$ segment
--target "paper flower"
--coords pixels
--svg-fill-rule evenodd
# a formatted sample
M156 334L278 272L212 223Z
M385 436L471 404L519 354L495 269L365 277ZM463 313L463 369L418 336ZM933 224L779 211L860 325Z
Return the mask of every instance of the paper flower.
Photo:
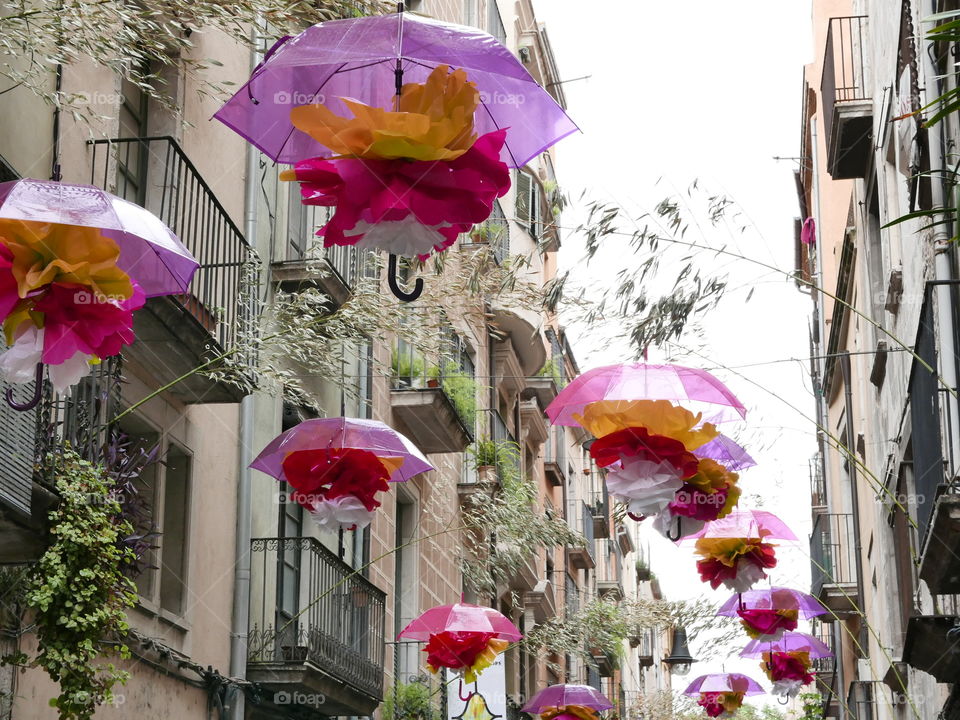
M780 639L784 632L795 630L798 625L799 609L794 609L739 608L737 613L747 634L752 638L772 641Z
M29 221L0 219L0 244L5 245L12 255L11 270L17 282L19 298L26 298L30 292L54 283L88 287L98 297L117 301L129 298L134 294L130 277L116 265L121 251L115 241L105 236L96 228Z
M723 692L701 692L698 703L705 711L709 717L730 717L742 706L745 693L742 692L727 691Z
M694 551L703 558L697 562L697 568L703 582L708 582L714 590L722 584L733 592L744 592L761 579L766 577L765 569L776 567L777 562L773 545L766 543L759 539L741 538L702 538L697 540Z
M809 672L811 665L810 653L805 651L773 651L763 654L762 668L773 684L773 693L790 697L796 695L800 688L814 681L814 676Z
M480 95L475 84L468 81L466 73L461 68L449 73L449 66L439 65L430 74L424 83L411 83L403 85L397 111L389 111L346 98L340 98L355 117L347 119L339 116L320 104L295 107L290 114L292 124L340 156L372 159L403 159L423 161L449 161L463 155L477 139L473 132L474 114L480 101Z
M441 667L463 672L464 681L469 683L475 682L478 675L493 663L497 655L505 650L510 643L506 640L497 638L494 633L442 631L431 635L424 649L427 654L427 663L429 671L436 673Z
M687 480L677 493L674 501L670 503L669 508L672 514L686 517L705 522L716 520L729 514L737 504L741 492L737 484L738 474L730 471L714 460L702 458L698 462L697 473Z
M282 464L284 478L296 491L290 498L311 512L319 523L330 526L334 524L349 529L369 524L370 514L382 504L375 495L388 489L389 470L371 451L347 448L301 450L288 453Z
M671 463L667 461L658 462L639 458L629 457L624 460L609 466L606 478L606 482L609 493L627 504L629 512L636 516L645 517L656 515L674 499L677 490L683 486L679 470Z
M676 468L680 478L687 478L696 473L698 462L697 458L685 448L681 442L669 437L651 434L643 427L632 427L597 438L590 447L590 454L600 467L604 467L629 459L643 459L658 463L666 462Z
M316 233L323 237L325 246L360 244L364 247L379 247L392 252L427 257L432 250L440 251L454 242L459 234L488 218L495 200L505 194L510 186L509 170L499 157L506 137L506 129L482 135L464 154L449 162L412 162L406 159L384 160L347 158L331 159L314 158L297 163L294 169L281 173L281 179L300 181L303 203L336 207L332 219ZM381 230L382 236L365 237L376 225L389 224ZM402 230L395 248L390 230ZM413 232L409 224L411 218L424 227Z
M599 720L599 713L594 709L579 705L568 705L559 707L548 707L539 713L541 720Z
M709 423L701 424L702 414L695 414L666 400L607 401L603 400L588 404L581 415L574 415L574 419L595 436L599 438L628 428L641 427L646 428L650 434L670 437L682 443L687 450L694 450L720 435L715 426Z

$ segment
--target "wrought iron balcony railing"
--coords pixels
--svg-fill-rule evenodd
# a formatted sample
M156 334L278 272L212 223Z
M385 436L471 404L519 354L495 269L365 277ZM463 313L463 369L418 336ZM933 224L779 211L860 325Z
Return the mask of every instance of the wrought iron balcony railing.
M253 538L251 546L252 591L247 661L252 664L278 663L293 664L308 662L344 683L377 699L383 699L383 671L385 648L385 593L354 571L314 538L307 537Z
M828 153L828 169L834 178L862 177L864 163L871 149L872 117L871 90L865 53L867 16L833 17L829 23L821 79L821 95Z
M819 595L825 586L853 585L857 582L853 524L853 518L850 513L818 515L815 520L810 542L812 585L813 595Z
M242 232L233 221L208 184L174 138L168 136L90 140L93 151L91 182L151 211L170 227L200 264L190 288L190 294L176 298L188 315L206 330L221 350L234 347L239 331L252 321L253 306L240 301L245 281L245 267L251 259L251 250Z

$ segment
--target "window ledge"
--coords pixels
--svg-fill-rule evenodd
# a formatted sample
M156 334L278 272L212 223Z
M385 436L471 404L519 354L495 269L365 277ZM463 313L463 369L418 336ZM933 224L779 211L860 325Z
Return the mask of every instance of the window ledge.
M156 605L151 601L140 596L136 609L146 616L157 619L164 623L173 627L185 633L191 631L191 624L187 618L182 616L178 616L171 612Z

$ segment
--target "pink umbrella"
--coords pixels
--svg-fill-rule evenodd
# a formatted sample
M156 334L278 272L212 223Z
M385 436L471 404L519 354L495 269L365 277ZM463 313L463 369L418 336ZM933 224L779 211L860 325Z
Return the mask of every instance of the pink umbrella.
M743 611L760 610L797 610L800 618L808 619L828 612L815 597L795 589L782 587L772 587L765 589L758 589L732 595L717 611L717 615L730 617L734 617Z
M573 705L601 711L615 707L601 692L589 685L559 684L547 687L540 691L523 707L522 711L532 714L538 714L549 708L560 708Z
M756 462L743 447L725 435L721 434L711 441L697 448L693 451L696 456L715 460L731 471L738 471L755 466Z
M703 693L741 692L748 696L765 694L763 688L754 680L746 675L738 673L717 673L704 675L694 679L683 692L684 695L693 696Z
M427 641L432 636L442 632L460 633L464 632L492 634L496 638L511 641L516 641L522 638L522 633L508 618L493 608L464 603L457 603L452 605L437 606L426 611L411 622L399 633L398 637L422 641Z
M754 658L761 658L765 653L774 652L807 652L811 658L833 657L833 653L827 645L813 636L805 633L788 631L783 633L780 639L771 641L767 640L754 640L749 642L740 653L741 657Z
M745 417L746 409L726 386L706 371L674 365L655 365L640 363L631 363L598 367L581 374L562 390L545 410L552 424L574 426L579 424L573 416L582 414L588 404L599 401L630 401L646 399L668 400L693 412L703 412L703 422L721 422L739 420Z
M418 474L434 469L434 467L410 440L385 424L375 420L337 417L307 420L274 438L249 466L284 481L283 462L290 453L302 450L327 449L351 449L368 451L381 458L399 458L402 462L391 472L390 480L395 482L406 481Z
M148 210L92 186L28 179L0 183L0 219L18 220L97 228L106 236L115 240L120 248L119 267L137 281L147 297L186 293L198 263L168 227Z
M785 523L772 513L765 511L747 510L734 512L723 518L710 522L698 532L684 537L685 541L693 541L703 538L744 538L769 540L774 539L781 539L791 541L799 540Z

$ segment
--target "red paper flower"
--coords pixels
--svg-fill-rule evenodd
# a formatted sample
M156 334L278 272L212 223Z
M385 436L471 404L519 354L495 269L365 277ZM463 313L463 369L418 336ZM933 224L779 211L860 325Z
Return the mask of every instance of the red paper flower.
M602 467L606 467L626 457L644 459L654 462L668 462L678 469L682 478L692 477L698 470L698 458L687 450L682 443L670 437L659 435L651 435L644 427L633 427L611 433L595 440L590 448L591 457Z
M444 667L456 670L472 667L479 657L487 648L490 640L495 637L495 633L442 631L436 634L431 635L424 649L427 654L427 663L434 668Z
M134 283L134 294L127 300L113 300L95 295L88 287L52 283L39 299L26 301L32 304L31 310L43 314L44 343L42 361L49 365L61 364L79 352L101 358L117 355L124 345L131 344L134 340L132 313L143 306L145 299L143 291Z
M365 227L382 222L401 221L411 217L436 232L439 241L433 248L439 251L453 243L458 235L489 217L495 200L504 195L510 186L509 168L499 159L506 136L506 130L499 130L482 136L462 155L451 161L376 160L347 157L331 159L313 158L296 163L292 178L288 170L284 178L300 180L303 203L336 207L333 217L317 234L324 238L324 245L354 245L363 238Z
M706 710L705 711L709 717L731 716L742 706L744 693L731 691L724 692L707 692L701 693L697 703Z
M737 610L737 614L743 622L749 634L754 635L772 635L782 630L791 631L796 629L798 625L798 613L797 609L789 610L766 609L756 608L742 608Z
M764 653L765 670L770 680L774 682L783 681L798 681L805 685L814 682L814 676L808 672L810 667L809 652L788 652L774 651L770 653Z
M708 582L714 590L726 581L745 581L756 575L753 581L767 577L763 570L775 567L777 563L774 546L758 540L749 540L738 538L722 539L702 539L697 542L697 552L706 557L697 562L697 569L703 582Z
M18 282L12 270L13 254L4 244L0 243L0 321L4 320L13 309L20 299L18 293Z
M293 498L300 504L310 509L312 497L331 500L347 495L353 495L361 501L369 512L382 504L375 497L377 493L388 489L389 472L377 456L370 451L347 448L297 450L287 455L282 464L284 477L289 484L298 491Z

